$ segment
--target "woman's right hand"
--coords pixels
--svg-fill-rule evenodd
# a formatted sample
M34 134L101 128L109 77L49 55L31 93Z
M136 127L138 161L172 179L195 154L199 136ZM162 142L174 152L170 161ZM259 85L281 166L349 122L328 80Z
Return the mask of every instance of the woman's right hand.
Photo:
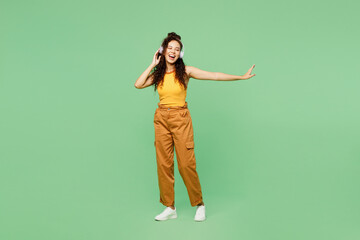
M160 49L158 49L155 53L153 57L152 65L153 64L155 67L160 61L161 56L160 52L158 58L157 55Z

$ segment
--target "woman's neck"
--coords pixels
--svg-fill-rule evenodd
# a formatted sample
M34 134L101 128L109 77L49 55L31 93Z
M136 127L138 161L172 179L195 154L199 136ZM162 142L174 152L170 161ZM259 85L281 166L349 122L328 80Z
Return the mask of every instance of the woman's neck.
M166 72L171 72L175 70L175 65L173 64L166 63Z

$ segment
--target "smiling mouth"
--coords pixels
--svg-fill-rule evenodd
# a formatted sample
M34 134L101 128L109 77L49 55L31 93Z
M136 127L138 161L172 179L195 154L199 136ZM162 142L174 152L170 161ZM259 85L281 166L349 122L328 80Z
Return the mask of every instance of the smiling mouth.
M174 60L175 56L174 54L172 58L172 55L169 55L169 58L172 60Z

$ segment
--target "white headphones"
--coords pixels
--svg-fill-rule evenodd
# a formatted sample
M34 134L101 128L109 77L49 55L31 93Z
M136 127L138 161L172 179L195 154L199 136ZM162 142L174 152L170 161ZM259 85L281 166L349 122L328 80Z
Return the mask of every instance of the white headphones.
M183 58L184 54L184 44L183 47L180 53L180 58ZM163 51L163 47L161 45L159 49L161 50L159 51L161 55Z

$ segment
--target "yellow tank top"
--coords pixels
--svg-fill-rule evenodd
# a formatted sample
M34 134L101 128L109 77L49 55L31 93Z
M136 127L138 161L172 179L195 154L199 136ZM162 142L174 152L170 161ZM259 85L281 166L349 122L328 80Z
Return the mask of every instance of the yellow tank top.
M164 77L163 85L159 86L158 84L157 89L159 96L160 104L163 104L169 106L181 106L185 105L186 93L186 89L179 83L175 77L175 69L174 71L166 73Z

